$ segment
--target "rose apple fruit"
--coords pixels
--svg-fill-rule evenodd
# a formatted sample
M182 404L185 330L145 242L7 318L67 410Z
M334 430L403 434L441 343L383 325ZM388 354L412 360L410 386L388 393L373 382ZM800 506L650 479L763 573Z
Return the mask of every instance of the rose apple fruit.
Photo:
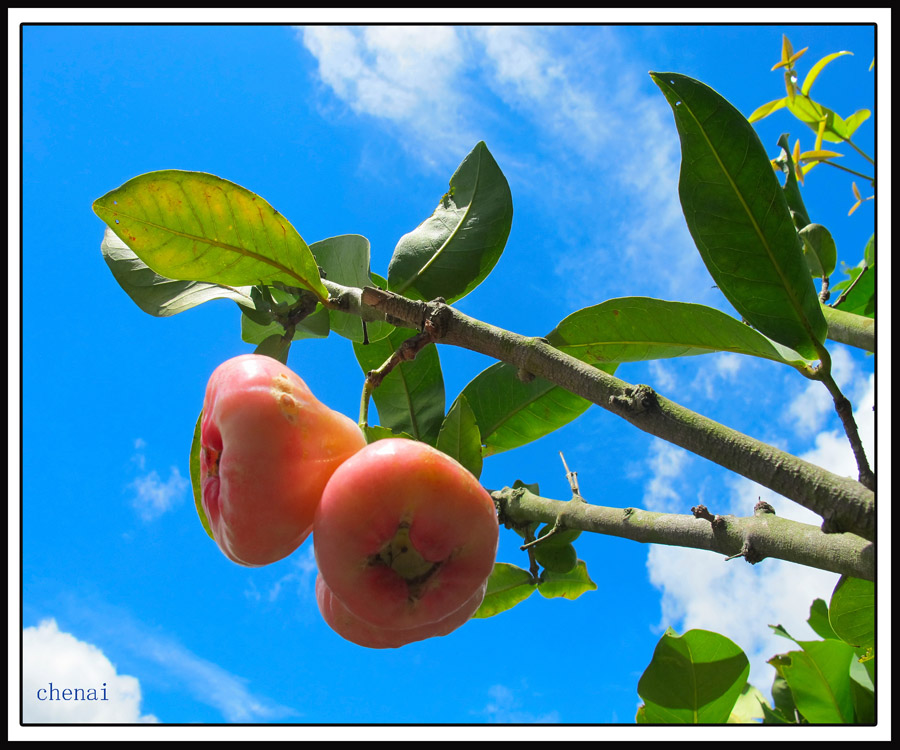
M299 547L311 531L316 509L329 478L340 464L366 445L364 436L355 422L318 401L301 378L281 362L263 355L249 354L233 358L218 366L208 381L201 422L200 451L202 502L216 542L227 557L245 566L260 566L282 559Z
M318 606L325 622L341 637L358 645L370 648L396 648L415 641L448 634L464 624L474 615L483 600L487 585L487 578L462 607L439 621L403 630L380 628L364 621L353 614L338 600L319 574L316 583L316 593Z
M440 622L469 602L492 572L500 531L493 501L475 477L457 461L423 442L391 437L370 444L342 463L328 482L315 516L313 539L320 576L336 598L354 617L376 628L401 631Z

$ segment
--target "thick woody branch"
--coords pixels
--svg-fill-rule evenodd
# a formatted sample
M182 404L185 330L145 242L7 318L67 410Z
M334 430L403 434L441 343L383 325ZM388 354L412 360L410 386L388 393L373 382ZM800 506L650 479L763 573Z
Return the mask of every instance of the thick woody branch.
M340 309L360 315L364 319L386 319L423 331L427 319L436 341L469 349L510 364L525 372L541 377L618 415L640 429L706 458L806 507L824 518L823 529L828 532L850 532L873 541L875 537L874 493L853 479L837 475L707 418L663 397L646 385L634 386L559 351L540 338L522 336L471 318L443 303L414 301L376 288L352 289L325 282Z
M870 318L842 311L827 305L822 305L822 310L828 326L828 338L834 341L856 347L871 352L875 352L875 320Z
M660 544L714 551L728 558L743 557L752 564L769 557L867 580L875 580L875 544L853 534L827 534L817 527L778 517L762 502L751 517L713 516L700 505L692 516L632 509L605 507L582 502L575 503L540 497L523 487L507 488L491 493L499 511L501 523L520 524L534 521L551 524L564 512L566 528L611 535L644 543Z

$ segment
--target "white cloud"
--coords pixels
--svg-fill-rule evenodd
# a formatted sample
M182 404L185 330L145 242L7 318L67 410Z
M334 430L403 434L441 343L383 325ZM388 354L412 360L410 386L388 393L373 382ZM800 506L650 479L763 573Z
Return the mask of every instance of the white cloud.
M147 658L159 664L191 693L194 699L218 710L227 722L244 723L272 721L297 714L294 710L274 703L265 698L256 695L247 688L247 680L236 676L214 663L200 657L173 640L143 633L142 647Z
M177 467L171 466L168 480L162 481L157 471L153 470L137 478L127 485L132 492L132 505L144 521L153 521L180 503L185 499L189 486L188 480L182 477ZM143 451L147 444L143 439L137 438L134 442L135 452L131 459L141 471L145 471L147 463L146 456Z
M155 470L133 481L130 486L134 491L133 504L144 521L153 521L184 500L189 484L187 480L181 476L177 467L171 467L169 477L164 483Z
M60 631L55 619L44 619L35 627L26 627L23 632L23 645L22 704L24 721L28 723L133 723L156 722L156 716L141 713L141 690L138 678L120 673L99 648Z
M87 605L79 600L72 605L73 616L82 619L90 629L101 634L104 641L115 645L118 650L129 652L129 658L140 666L143 682L161 684L165 689L187 694L198 703L211 707L220 713L226 722L249 723L275 721L298 715L294 709L280 705L252 690L249 686L249 681L198 655L181 644L178 640L136 620L125 610L96 600Z
M535 723L556 723L560 721L558 711L554 710L544 714L535 714L521 709L521 699L507 686L497 684L490 687L488 691L489 701L480 713L487 716L488 723L514 724Z
M808 437L821 430L828 418L834 414L834 402L829 392L820 381L808 381L802 390L788 405L784 418L795 430L800 437ZM832 362L832 375L839 386L846 395L852 398L854 393L859 392L859 367L844 347L836 345L830 348Z
M622 34L610 27L382 27L307 27L297 34L317 61L320 80L355 112L382 121L404 149L412 146L424 163L444 169L457 163L477 140L485 139L516 190L528 190L558 225L553 248L554 262L572 304L627 294L645 294L722 304L686 230L677 193L680 148L669 106L648 80L641 50L627 48ZM603 232L596 232L598 210L605 214Z
M666 365L663 360L653 360L648 363L648 367L653 379L653 386L657 391L673 392L676 387L677 379L672 368Z
M682 496L677 486L690 460L689 454L679 447L665 441L657 439L651 444L649 457L647 461L651 476L646 483L642 507L648 510L684 512L685 502L690 505L693 501Z
M249 579L250 589L244 592L247 598L257 601L273 602L277 600L284 589L289 586L300 599L315 599L314 581L317 573L317 568L314 552L314 547L311 542L307 542L293 555L289 558L293 569L267 586L264 591L260 591L253 578Z
M441 132L440 141L473 145L474 141L463 113L469 103L462 95L459 77L464 74L465 56L462 42L455 26L390 26L356 27L314 26L299 29L298 34L303 44L317 60L322 81L355 112L389 122L401 128L401 135L435 146L434 133ZM432 160L435 154L425 154Z

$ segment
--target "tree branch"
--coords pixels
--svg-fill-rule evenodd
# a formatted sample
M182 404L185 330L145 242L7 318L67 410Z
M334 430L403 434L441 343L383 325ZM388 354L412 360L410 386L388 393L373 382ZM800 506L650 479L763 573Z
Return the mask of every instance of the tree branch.
M427 319L433 328L435 340L481 353L556 384L616 414L642 430L688 450L752 480L810 509L824 519L823 529L828 532L851 532L870 540L875 539L875 514L874 493L853 479L836 475L824 469L711 420L661 396L647 386L633 386L556 349L540 338L522 336L471 318L443 303L415 301L372 287L361 290L344 287L325 281L330 293L336 296L335 304L366 319L394 320L423 331Z
M875 352L875 323L874 319L840 310L828 305L822 305L822 310L828 326L828 338L834 341L856 347L871 352Z
M630 508L616 508L562 501L539 496L522 487L505 489L490 493L499 509L501 523L522 524L529 522L552 523L564 511L566 528L611 535L644 543L660 544L715 551L729 558L741 556L752 564L769 557L867 580L875 580L875 544L853 534L829 534L814 526L777 517L768 507L761 507L751 517L715 516L700 512L696 516L647 511Z

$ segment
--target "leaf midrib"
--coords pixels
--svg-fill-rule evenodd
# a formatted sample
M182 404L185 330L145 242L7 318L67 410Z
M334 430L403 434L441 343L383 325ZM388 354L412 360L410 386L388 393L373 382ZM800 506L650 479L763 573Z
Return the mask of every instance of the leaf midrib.
M475 181L471 198L460 220L447 238L441 246L422 267L399 288L394 290L398 293L401 294L421 278L428 269L443 253L447 248L467 219L473 207L478 190L480 186L482 159L482 153L479 149Z
M292 269L271 258L241 247L200 236L194 235L129 214L119 209L114 210L96 201L93 206L95 212L99 215L104 211L111 216L115 215L155 229L160 230L191 241L197 241L255 260L260 261L290 276L322 300L321 293L312 286L309 281ZM202 279L184 279L190 281L205 281ZM116 233L123 242L126 240ZM115 233L115 228L110 227Z
M717 150L710 141L706 130L693 110L688 104L683 96L679 96L680 103L690 115L696 125L708 147L726 178L744 210L768 257L795 312L798 316L800 323L807 334L815 349L819 349L818 341L806 316L804 309L795 295L792 286L788 284L780 266L777 262L770 245L758 224L731 175L723 163Z

